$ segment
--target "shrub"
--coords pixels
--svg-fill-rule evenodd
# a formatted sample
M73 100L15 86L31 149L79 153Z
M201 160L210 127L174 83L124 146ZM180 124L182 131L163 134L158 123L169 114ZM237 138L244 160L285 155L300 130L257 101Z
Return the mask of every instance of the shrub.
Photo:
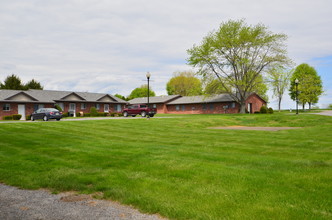
M26 120L31 120L31 115L27 115L26 118Z
M114 112L110 113L111 118L112 117L115 117L116 113Z
M123 115L123 113L117 113L118 118L119 117L122 117Z
M254 114L260 114L260 111L255 111Z
M91 116L90 113L84 113L83 117L90 117Z
M22 115L20 114L13 114L12 116L13 120L20 120L22 117Z
M95 107L91 107L90 110L90 114L93 118L93 116L98 116L98 113L96 108Z
M79 112L77 113L76 114L77 117L81 117L81 113Z
M97 116L102 117L106 117L108 113L106 112L98 112Z
M63 112L62 117L69 117L69 112L65 112L67 113L64 113Z
M268 108L267 112L270 114L273 114L274 112L273 108L269 107L271 108Z
M268 110L266 106L262 106L260 109L260 113L265 114L266 114Z
M13 120L13 116L11 115L7 115L9 116L3 116L3 120Z
M61 107L57 104L55 104L54 108L61 112L63 111Z

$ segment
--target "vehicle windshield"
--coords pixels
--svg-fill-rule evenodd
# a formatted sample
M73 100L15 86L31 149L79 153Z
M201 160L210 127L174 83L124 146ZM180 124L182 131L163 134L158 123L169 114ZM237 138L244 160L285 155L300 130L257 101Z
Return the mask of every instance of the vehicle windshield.
M42 109L38 109L37 112L59 112L57 109L53 108L44 108Z

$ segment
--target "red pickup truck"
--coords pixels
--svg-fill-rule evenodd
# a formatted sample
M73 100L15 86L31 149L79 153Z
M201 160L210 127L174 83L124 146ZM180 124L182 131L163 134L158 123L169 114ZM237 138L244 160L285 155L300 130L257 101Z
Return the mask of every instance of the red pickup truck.
M151 117L152 117L157 113L157 109L155 108L147 108L149 107L145 104L133 104L135 105L130 105L125 108L124 108L122 112L124 117L128 117L130 114L133 118L134 117L137 115L141 115L142 117L146 117L147 115Z

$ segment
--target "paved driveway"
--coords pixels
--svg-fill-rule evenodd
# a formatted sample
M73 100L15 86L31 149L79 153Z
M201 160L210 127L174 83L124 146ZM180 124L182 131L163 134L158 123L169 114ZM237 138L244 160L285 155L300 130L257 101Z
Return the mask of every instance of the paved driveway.
M87 195L79 195L64 193L55 195L43 190L23 190L13 187L0 184L0 220L18 220L22 219L27 220L47 219L54 220L65 220L80 219L84 220L97 219L106 220L110 219L119 220L158 220L165 219L158 215L142 214L137 210L129 206L119 204L121 203L104 200L97 200Z
M318 113L313 113L311 114L316 114L328 116L332 116L332 110L327 110L329 111L325 111Z
M76 121L93 120L130 120L139 119L143 120L143 119L147 120L147 118L138 116L136 117L89 117L71 118L66 118L59 120L62 121ZM42 120L32 121L20 120L16 121L4 120L0 120L0 123L31 123L42 122ZM153 119L158 118L175 118L173 117L153 117ZM59 122L55 120L50 120L50 121L54 121ZM178 116L177 118L179 118Z

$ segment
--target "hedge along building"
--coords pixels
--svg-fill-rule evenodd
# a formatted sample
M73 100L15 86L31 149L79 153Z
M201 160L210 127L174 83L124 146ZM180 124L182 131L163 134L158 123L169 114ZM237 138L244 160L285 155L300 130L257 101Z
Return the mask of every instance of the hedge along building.
M5 116L16 114L22 114L22 120L25 120L26 116L31 114L39 108L53 108L56 104L60 106L64 112L68 112L74 116L78 113L89 113L91 108L94 107L100 112L121 112L127 102L109 94L100 93L77 92L46 90L0 90L0 120Z
M208 96L168 96L163 96L151 97L149 102L151 106L157 108L158 113L188 114L214 114L235 113L239 113L240 109L240 105L228 94L218 94L220 95ZM246 108L247 112L252 113L259 111L262 106L267 104L267 102L255 93L253 93L246 99ZM147 103L147 98L146 97L142 98L138 98L127 101L131 104Z

